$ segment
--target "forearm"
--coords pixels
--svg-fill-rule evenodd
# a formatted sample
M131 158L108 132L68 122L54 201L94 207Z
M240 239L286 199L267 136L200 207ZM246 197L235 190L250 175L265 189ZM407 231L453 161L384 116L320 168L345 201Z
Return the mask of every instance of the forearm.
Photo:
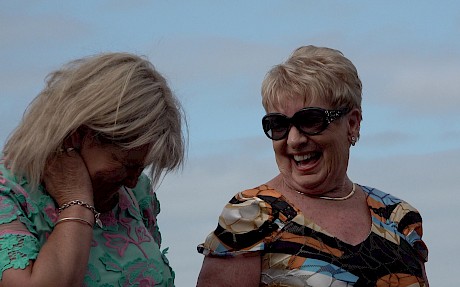
M15 269L9 269L4 272L0 287L29 286L82 286L83 281L87 268L93 232L93 229L88 225L82 222L76 221L66 221L56 225L54 229L45 243L40 250L37 259L30 264L25 270ZM83 219L94 225L94 217L91 211L81 207L73 207L65 210L60 214L59 219L72 217Z
M37 259L34 264L32 275L32 281L42 282L48 281L49 286L81 286L86 272L93 233L93 229L83 222L71 221L67 221L56 225L53 231L45 244L42 248ZM72 217L81 218L89 222L94 225L94 217L91 211L81 207L75 206L75 207L66 209L60 214L59 219Z
M221 258L205 257L202 268L200 272L197 284L198 287L217 287L248 286L246 287L255 286L253 287L259 286L261 270L261 258L258 254L257 256L245 257Z

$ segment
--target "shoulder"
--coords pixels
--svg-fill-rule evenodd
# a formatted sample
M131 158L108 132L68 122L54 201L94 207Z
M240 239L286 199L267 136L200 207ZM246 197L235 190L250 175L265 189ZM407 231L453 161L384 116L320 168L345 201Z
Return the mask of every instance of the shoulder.
M139 177L137 184L132 190L137 199L145 197L150 195L150 193L153 193L151 189L151 181L146 174L142 173L141 174Z
M423 233L422 218L418 210L406 201L377 189L365 186L361 186L364 192L368 193L368 204L374 214L379 217L383 224L388 225L392 225L403 238L416 249L423 261L427 261L428 255L428 250L422 239Z
M37 189L32 190L31 186L25 177L19 177L12 173L10 169L6 165L3 158L0 158L0 193L11 193L17 196L27 198L31 195L35 194L36 195L40 195L44 193L44 188L40 184Z
M22 214L21 204L25 204L26 200L25 196L20 197L16 196L14 190L21 190L20 186L10 172L4 165L3 162L0 162L0 224L7 223L17 219L18 214Z
M142 173L139 178L137 185L132 189L133 194L138 202L141 212L145 212L148 210L149 214L151 211L155 217L160 211L159 202L155 193L152 187L152 184L150 179L146 174Z
M368 193L368 204L383 217L397 223L401 227L403 227L410 223L410 221L422 221L419 211L414 207L406 201L388 193L386 193L378 189L366 186L361 186L364 192Z
M142 173L139 178L136 186L132 190L135 197L139 204L141 211L147 209L153 209L155 217L160 211L159 208L159 202L155 193L152 187L151 180L146 174Z
M278 191L266 185L260 185L260 186L238 193L227 203L222 212L219 223L226 227L231 229L231 225L237 225L244 222L252 222L251 226L258 227L266 221L273 221L277 219L284 221L292 219L297 213L294 209Z
M1 159L0 160L0 183L3 188L5 188L15 186L20 186L21 184L24 180L18 179L5 165L3 158Z
M262 185L255 188L246 190L237 194L225 205L219 218L218 226L206 239L205 243L199 246L198 251L206 255L223 256L232 256L251 253L263 250L266 242L270 241L283 225L283 221L288 219L285 215L286 210L294 210L287 203L279 192L265 185Z
M271 206L271 201L279 197L279 194L274 190L263 185L253 189L249 189L238 193L225 205L219 218L219 225L224 229L233 233L244 233L249 232L252 230L260 228L267 220L271 220L273 217L273 210Z
M34 214L38 212L37 208L33 202L31 202L30 194L28 190L28 185L25 179L19 179L6 167L2 161L0 161L0 207L2 213L10 213L12 217L10 220L14 220L17 215L25 213L25 215L30 213Z
M224 209L227 207L233 206L238 207L242 207L253 204L257 205L262 204L266 205L270 205L274 202L279 200L283 197L279 192L271 188L266 185L261 185L251 189L247 189L243 191L238 193L231 198Z
M160 203L157 198L156 194L153 189L150 178L146 174L142 173L140 177L136 186L131 190L138 204L140 214L142 218L144 224L159 245L161 244L161 234L157 222L157 217L160 212Z

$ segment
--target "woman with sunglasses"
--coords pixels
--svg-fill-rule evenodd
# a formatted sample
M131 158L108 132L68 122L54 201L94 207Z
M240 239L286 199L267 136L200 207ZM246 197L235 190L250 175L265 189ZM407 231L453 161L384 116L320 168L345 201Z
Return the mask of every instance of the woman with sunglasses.
M271 69L262 83L262 102L267 113L262 120L262 127L267 137L272 140L276 160L280 173L266 183L235 195L224 208L216 228L198 248L205 257L198 281L199 286L428 286L424 267L428 251L422 239L422 220L417 210L404 201L377 189L356 183L347 175L350 147L355 145L360 135L362 86L354 65L337 50L308 46L298 48L287 61Z

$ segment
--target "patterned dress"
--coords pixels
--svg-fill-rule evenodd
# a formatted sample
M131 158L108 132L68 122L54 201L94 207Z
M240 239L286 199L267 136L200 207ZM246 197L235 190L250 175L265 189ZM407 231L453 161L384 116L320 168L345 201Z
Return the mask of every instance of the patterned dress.
M146 175L141 175L137 186L132 190L120 189L119 204L111 211L101 215L102 229L95 224L89 261L84 281L84 286L97 286L101 287L116 286L174 286L174 272L170 267L165 254L167 250L160 251L161 236L156 221L160 208L157 198L151 191L150 181ZM29 265L29 260L36 259L41 248L52 231L57 220L57 207L52 199L42 187L32 192L26 180L14 177L0 161L0 225L19 220L27 227L28 232L19 232L11 230L0 231L0 279L4 271L11 268L22 269Z
M265 185L253 189L247 190L234 196L222 211L217 228L207 238L204 244L198 245L198 251L205 255L226 257L260 252L262 259L261 286L311 286L315 287L336 286L407 286L414 287L427 285L423 278L423 263L427 261L428 251L422 239L422 220L417 210L404 201L376 189L360 186L367 195L367 202L372 219L370 234L364 241L356 245L347 244L334 237L304 216L300 211L277 191Z

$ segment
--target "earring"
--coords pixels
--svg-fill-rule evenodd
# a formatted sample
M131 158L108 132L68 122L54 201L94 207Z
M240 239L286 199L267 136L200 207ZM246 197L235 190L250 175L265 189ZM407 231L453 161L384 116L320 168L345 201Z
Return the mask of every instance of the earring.
M357 141L355 136L352 136L351 139L351 145L354 146L355 146L356 142Z

